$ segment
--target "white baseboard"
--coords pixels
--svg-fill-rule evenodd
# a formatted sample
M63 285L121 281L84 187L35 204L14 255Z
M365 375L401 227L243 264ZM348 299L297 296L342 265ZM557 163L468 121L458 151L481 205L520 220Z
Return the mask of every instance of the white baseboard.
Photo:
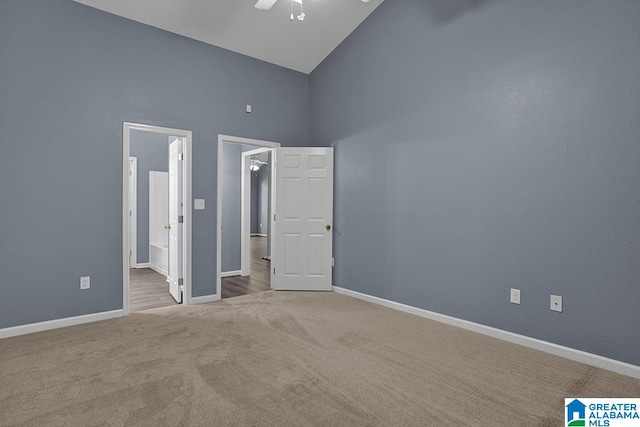
M257 233L251 233L250 236L252 237L256 236L261 237L267 237L267 234Z
M149 264L149 268L164 276L167 276L168 272L153 264Z
M579 350L544 341L476 323L399 303L339 287L333 285L333 291L342 294L418 316L433 320L520 345L589 365L632 377L640 379L640 366L630 364Z
M239 270L235 271L221 272L221 273L220 277L224 278L225 277L240 276L242 272L240 271L242 270Z
M90 314L35 323L0 329L0 339L54 329L77 325L115 318L123 316L123 309Z
M197 297L192 297L190 301L190 304L201 304L215 302L220 300L221 299L219 295L215 294L216 295L209 295Z
M148 263L139 263L135 265L134 268L138 269L145 268L150 268L150 264Z

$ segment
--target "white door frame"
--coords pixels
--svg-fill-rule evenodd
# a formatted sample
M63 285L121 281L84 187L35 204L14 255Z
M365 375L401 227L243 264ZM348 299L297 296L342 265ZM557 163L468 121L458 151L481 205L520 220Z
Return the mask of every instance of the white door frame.
M250 164L251 156L266 152L272 152L273 148L259 148L254 150L250 150L242 153L241 189L242 196L241 201L241 216L242 220L241 225L241 276L250 276L250 249L251 227L251 191L252 189Z
M129 200L129 186L128 179L130 143L130 131L138 131L184 138L183 152L184 160L182 181L183 189L183 214L184 218L183 233L183 251L182 255L183 265L184 293L183 304L187 305L192 303L192 285L191 281L192 271L192 207L190 202L192 198L192 131L125 122L123 122L123 202L122 219L123 235L122 239L123 245L123 316L129 315L129 245L129 226L128 222Z
M219 134L218 139L217 162L217 229L216 237L217 241L216 252L217 283L216 287L217 296L221 299L221 275L222 271L221 267L222 255L222 149L224 143L247 145L253 145L268 150L272 150L281 146L280 143L252 139ZM245 161L243 161L241 177L243 192L241 199L241 263L243 258L249 260L244 253L250 253L245 239L242 238L245 234L250 237L250 211L246 198L246 187L249 187L249 201L250 199L250 185L245 185L244 181L246 180ZM272 207L272 212L274 212L273 207L276 198L272 196L275 192L275 181L271 179ZM273 230L273 217L269 218L270 224L270 230ZM249 215L249 224L245 218L245 210ZM273 175L275 169L272 160L271 174ZM243 266L249 271L248 265ZM271 239L272 248L273 250L273 239ZM249 159L249 157L243 157L243 159Z
M129 233L129 241L130 245L129 250L130 251L129 264L131 268L137 268L137 197L137 157L129 157L129 173L128 177L130 194L129 192L129 222L130 226Z

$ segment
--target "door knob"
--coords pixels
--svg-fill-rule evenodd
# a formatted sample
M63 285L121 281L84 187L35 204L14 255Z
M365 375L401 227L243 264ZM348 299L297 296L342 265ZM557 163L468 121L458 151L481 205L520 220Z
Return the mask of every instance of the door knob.
M327 231L331 230L331 225L326 225L326 229Z

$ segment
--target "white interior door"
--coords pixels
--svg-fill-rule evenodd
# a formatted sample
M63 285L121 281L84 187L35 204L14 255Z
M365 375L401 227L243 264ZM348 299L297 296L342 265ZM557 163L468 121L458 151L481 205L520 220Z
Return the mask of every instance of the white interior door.
M182 164L180 160L182 151L182 142L181 138L177 138L169 145L169 223L170 227L169 232L169 273L168 278L171 296L180 304L182 301L182 285L181 281L182 273L181 257L182 233L182 210L181 201L182 199L180 178L182 175Z
M275 190L276 206L275 210L274 251L272 258L272 288L278 290L313 290L330 291L332 274L333 196L333 148L286 147L276 149L275 174L276 186Z

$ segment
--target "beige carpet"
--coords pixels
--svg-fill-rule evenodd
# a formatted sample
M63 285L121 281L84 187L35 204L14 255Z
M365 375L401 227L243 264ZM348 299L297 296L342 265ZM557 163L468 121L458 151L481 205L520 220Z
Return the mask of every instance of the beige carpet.
M296 293L267 291L201 306L174 307L133 314L129 317L8 339L0 340L0 425L66 426L119 425L292 426L318 425L325 426L561 426L565 396L640 397L640 381L333 293Z

